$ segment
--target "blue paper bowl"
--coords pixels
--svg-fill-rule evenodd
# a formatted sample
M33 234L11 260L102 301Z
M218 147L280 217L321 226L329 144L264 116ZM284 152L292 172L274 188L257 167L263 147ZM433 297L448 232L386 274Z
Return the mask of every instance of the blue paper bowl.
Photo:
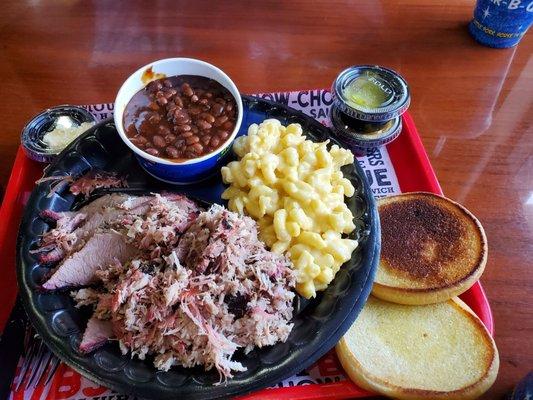
M134 153L139 163L146 172L159 180L173 184L188 184L198 182L207 178L218 171L225 162L226 157L242 123L243 115L243 105L239 91L231 79L220 69L206 62L194 59L184 58L171 58L156 61L142 67L132 74L124 83L120 89L115 100L114 121L118 132L123 141ZM143 82L142 77L144 72L150 68L157 74L163 74L167 76L184 75L192 75L203 76L217 81L229 91L236 101L237 109L237 116L235 128L224 144L216 150L201 157L181 162L177 162L153 156L135 146L126 135L123 124L123 117L126 106L135 93L142 89L149 82Z

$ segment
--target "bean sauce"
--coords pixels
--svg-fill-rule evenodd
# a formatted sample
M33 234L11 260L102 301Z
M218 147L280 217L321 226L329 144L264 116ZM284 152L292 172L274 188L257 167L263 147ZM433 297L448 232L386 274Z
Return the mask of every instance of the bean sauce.
M128 137L135 146L151 155L178 162L203 156L221 147L226 141L235 127L237 114L237 108L235 100L228 90L216 81L205 77L189 75L181 75L154 80L134 95L125 108L123 123Z

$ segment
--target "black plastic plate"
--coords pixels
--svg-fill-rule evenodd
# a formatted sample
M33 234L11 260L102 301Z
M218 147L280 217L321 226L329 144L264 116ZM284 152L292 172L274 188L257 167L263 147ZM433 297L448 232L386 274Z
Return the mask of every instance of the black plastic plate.
M242 394L273 385L309 366L333 347L354 321L365 303L370 292L379 256L380 244L379 219L374 199L363 172L357 162L342 169L355 186L356 194L346 201L354 214L357 230L352 236L359 239L360 244L349 261L341 269L330 286L314 300L300 302L293 319L295 326L286 343L254 350L247 355L239 353L235 357L247 367L247 371L238 373L226 382L218 385L218 374L215 369L208 372L199 367L190 369L176 367L167 372L157 371L149 361L143 361L121 354L115 341L87 355L78 352L78 345L89 316L86 311L75 308L67 292L43 292L38 289L49 268L38 264L37 258L29 252L49 226L37 216L44 209L60 211L73 209L79 201L65 188L48 198L50 183L42 183L35 188L27 204L18 237L17 258L18 278L22 301L30 319L43 340L58 357L91 380L120 392L131 393L145 398L168 399L182 398L193 399L212 399ZM92 128L64 151L46 171L46 176L69 174L77 177L93 168L128 175L129 186L134 190L170 190L190 195L208 202L222 203L220 195L224 188L219 174L206 181L190 186L173 187L155 180L143 172L128 148L120 139L111 121L105 121ZM264 100L243 96L245 112L240 134L245 134L250 123L258 123L267 118L277 118L285 124L300 123L308 137L316 141L328 140L328 129L313 119L288 107Z

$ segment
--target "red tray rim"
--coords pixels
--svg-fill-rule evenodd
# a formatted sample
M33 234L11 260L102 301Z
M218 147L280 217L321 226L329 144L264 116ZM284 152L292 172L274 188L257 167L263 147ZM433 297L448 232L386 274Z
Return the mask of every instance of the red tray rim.
M32 169L36 170L41 166L27 158L21 146L19 146L0 210L0 244L0 258L3 262L3 278L0 282L0 289L3 299L0 309L0 332L2 332L15 302L17 291L15 268L10 270L5 268L15 264L15 258L16 234L23 210L19 197L24 194L24 185L33 185L32 178ZM442 189L438 181L413 120L407 111L402 117L403 123L402 133L397 140L388 145L387 149L395 170L402 192L417 191L423 190L442 195ZM349 380L339 382L273 389L266 389L253 393L238 398L242 400L279 399L306 400L362 398L372 396L371 393L359 388ZM483 322L490 333L494 335L494 323L491 308L481 283L478 281L465 293L461 297L470 306ZM418 175L414 181L411 175L414 169Z

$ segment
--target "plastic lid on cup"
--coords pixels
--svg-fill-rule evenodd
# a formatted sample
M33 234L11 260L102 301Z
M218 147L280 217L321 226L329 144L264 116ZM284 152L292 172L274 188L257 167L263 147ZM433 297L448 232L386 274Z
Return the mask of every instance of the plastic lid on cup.
M348 67L337 76L332 88L332 94L334 101L334 106L338 107L340 111L353 118L364 121L383 122L396 118L406 111L410 103L410 94L408 86L403 77L391 69L379 66L365 65Z
M401 132L402 128L402 122L401 117L397 117L384 124L372 133L366 133L358 131L352 128L343 116L341 112L337 107L332 107L330 116L333 125L332 136L348 147L354 149L365 149L377 147L385 145L391 142L397 138Z
M52 130L57 126L62 126L68 128L73 126L75 127L85 122L96 123L97 119L88 111L81 107L69 105L62 105L45 110L31 119L24 127L21 134L21 144L27 156L36 161L48 163L54 160L62 149L50 149L43 139L46 133Z

